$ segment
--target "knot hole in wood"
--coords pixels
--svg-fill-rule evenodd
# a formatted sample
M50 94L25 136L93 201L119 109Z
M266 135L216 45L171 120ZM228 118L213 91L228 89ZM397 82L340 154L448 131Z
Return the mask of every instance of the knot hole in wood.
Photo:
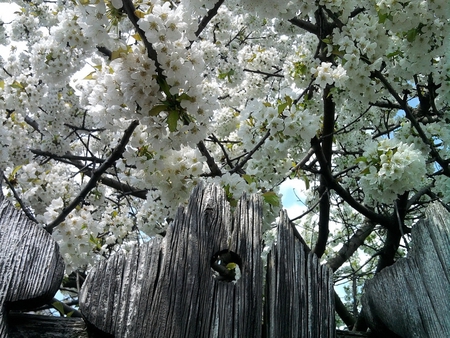
M212 256L210 261L213 274L214 278L221 281L228 282L235 282L241 278L242 264L242 260L240 256L236 253L228 249L224 249L217 252Z

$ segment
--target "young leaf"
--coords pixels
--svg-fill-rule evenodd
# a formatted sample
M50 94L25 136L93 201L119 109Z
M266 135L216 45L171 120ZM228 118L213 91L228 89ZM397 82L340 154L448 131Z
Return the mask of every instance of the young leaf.
M58 301L57 302L53 302L52 305L61 315L64 315L64 308L62 303Z
M156 105L149 111L149 115L152 116L156 116L163 111L167 111L167 109L168 109L166 105Z
M178 111L174 110L171 110L169 113L167 120L169 131L173 132L177 130L177 123L179 119L179 115Z
M280 197L273 191L269 191L262 194L264 201L269 204L276 207L280 206Z

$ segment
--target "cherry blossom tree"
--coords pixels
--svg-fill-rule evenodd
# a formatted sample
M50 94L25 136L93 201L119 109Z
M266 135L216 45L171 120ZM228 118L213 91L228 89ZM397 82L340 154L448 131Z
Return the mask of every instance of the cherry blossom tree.
M353 311L349 311L337 298L338 313L349 327L354 326L359 308L356 296L363 281L396 261L408 248L410 230L430 202L438 200L448 208L450 201L450 127L450 61L449 56L450 6L447 0L420 1L372 0L305 0L299 1L237 0L124 0L15 1L19 8L13 18L0 24L0 40L7 55L0 60L0 168L6 183L4 193L55 237L64 256L67 275L87 271L92 264L118 250L125 250L148 236L163 235L178 205L183 204L198 181L213 182L224 188L232 205L243 193L259 193L265 202L265 227L271 237L271 225L282 207L278 187L291 177L305 182L306 212L292 219L315 253L335 271L336 281L351 280Z

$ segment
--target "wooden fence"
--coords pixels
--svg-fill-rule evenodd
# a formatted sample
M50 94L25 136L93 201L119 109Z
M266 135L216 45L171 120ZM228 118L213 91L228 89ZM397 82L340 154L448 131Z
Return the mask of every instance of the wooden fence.
M0 337L219 337L360 337L364 334L336 332L334 318L334 297L331 270L320 264L316 256L307 252L301 242L294 234L286 214L282 211L278 223L278 236L267 259L267 269L264 269L261 253L264 245L261 240L262 208L261 201L255 196L243 196L232 213L224 191L213 185L199 186L193 191L187 208L180 208L164 239L155 238L134 248L126 254L115 254L92 269L83 285L79 296L80 308L85 319L37 316L15 313L12 309L31 309L50 300L58 288L62 278L63 264L56 244L45 231L33 224L0 196L0 244L2 249L0 257ZM377 296L380 286L388 282L375 279L366 287L365 306L372 330L390 333L394 331L379 308ZM438 279L449 276L449 236L448 214L441 219L429 219L427 229L433 228L435 223L443 224L448 228L435 232L429 230L431 242L436 244L435 237L446 236L447 249L443 251L439 247L435 250L442 265L440 271L433 271ZM446 291L439 282L433 279L433 283L440 291ZM447 321L442 332L450 327ZM399 316L399 321L410 317Z

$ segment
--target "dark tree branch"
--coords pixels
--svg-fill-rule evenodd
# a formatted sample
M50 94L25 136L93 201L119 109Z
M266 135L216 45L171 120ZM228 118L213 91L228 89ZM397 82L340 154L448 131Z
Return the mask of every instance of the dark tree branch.
M214 159L210 154L203 141L200 141L197 145L197 147L203 156L205 156L206 160L207 160L207 164L213 176L221 176L223 175L220 169L216 163Z
M135 15L135 8L131 0L122 0L123 4L123 8L129 19L138 33L146 48L148 57L155 62L156 69L159 77L163 79L164 77L161 65L158 61L157 57L157 53L156 51L146 37L144 31L139 27L138 22L139 18Z
M302 20L296 17L289 20L288 21L294 25L307 31L311 33L317 35L318 33L318 27L310 22Z
M28 218L30 220L35 223L39 223L38 222L34 216L30 211L30 210L25 204L20 197L16 191L13 185L8 179L5 175L3 171L0 170L3 179L6 183L12 192L14 196L14 197L19 204L21 208L25 214ZM0 184L0 196L2 196L1 191L1 184ZM0 179L0 183L1 183L1 180Z
M377 213L361 204L353 198L350 192L340 185L337 181L333 176L329 168L321 147L319 139L315 136L311 141L312 148L314 149L316 156L321 168L321 174L325 179L327 183L328 188L333 190L347 203L354 209L372 221L377 224L381 224L386 227L389 227L391 224L391 218Z
M195 31L195 35L197 38L216 14L217 14L218 10L222 4L223 4L224 0L219 0L214 6L212 9L210 9L205 17L203 17L200 23L196 32Z
M361 228L357 230L349 240L345 242L338 252L333 256L335 257L330 258L326 264L335 272L346 260L350 258L357 249L363 244L365 240L372 232L375 227L375 223L369 220L366 220Z
M252 73L264 75L268 77L275 77L284 78L284 76L276 73L269 73L262 71L256 70L252 70L244 68L243 71Z
M411 123L416 130L423 142L430 147L430 153L433 158L441 167L443 171L444 175L450 177L450 168L449 166L450 160L445 160L441 157L434 144L432 140L428 138L417 120L413 115L411 107L408 105L406 100L401 98L399 95L386 78L380 71L377 70L372 72L372 75L383 83L384 86L394 98L404 111L407 118Z
M221 149L224 156L227 164L230 168L234 168L234 166L230 158L229 157L227 152L221 141L217 139L217 137L213 134L211 134L211 138L212 142L217 143Z
M32 153L38 156L44 156L53 160L72 165L79 169L82 173L91 178L93 174L91 168L90 170L90 165L86 165L81 162L81 160L95 159L90 157L79 157L79 161L74 159L78 157L72 155L73 159L69 160L65 157L68 155L60 156L51 153L42 151L37 149L31 149ZM125 194L133 196L142 199L146 199L146 197L148 190L144 189L138 189L127 184L122 183L116 180L112 179L108 177L101 177L99 181L100 182L105 185L121 192ZM105 162L102 158L100 163Z
M351 330L355 324L356 322L355 318L350 312L340 298L336 292L334 290L335 308L336 312L343 321L347 326L348 329Z
M59 299L53 298L50 303L47 304L59 312L61 316L66 316L64 315L70 314L70 317L78 318L82 318L81 312L73 308L64 302L57 300ZM61 312L60 308L54 305L55 303L59 304L63 307L62 308L63 311Z
M311 147L303 158L295 167L290 170L292 173L296 171L300 168L302 168L303 169L306 164L314 154L314 149L312 148Z
M61 161L66 160L65 163L72 163L69 161L87 161L95 163L103 163L104 161L105 160L94 156L83 156L73 155L69 153L68 153L64 155L57 155L47 151L43 151L38 149L31 149L30 151L34 154L38 156L42 156L51 158L52 159Z
M242 173L243 171L243 167L251 158L256 151L263 145L265 141L270 135L270 130L268 130L264 136L262 138L255 146L244 158L241 162L236 165L231 171L230 169L230 174L237 173Z
M107 57L111 60L112 55L112 51L105 47L101 46L97 46L97 50L101 53Z
M125 131L122 139L113 151L111 155L106 159L100 167L93 172L91 178L83 189L61 213L52 223L48 224L45 228L47 231L51 233L55 227L59 225L70 213L73 210L82 202L91 190L94 189L97 183L106 170L114 165L116 161L120 159L131 136L133 132L139 123L136 119L130 125Z
M322 153L325 159L325 162L321 163L321 171L326 170L327 172L331 172L331 164L333 140L333 136L335 121L335 105L331 93L331 87L327 86L323 92L323 98L324 114L322 136ZM317 241L312 251L319 257L321 257L325 251L329 233L330 205L330 198L328 188L328 184L326 179L321 173L320 180L320 184L318 190L319 193L322 197L319 203L319 223L318 221L319 231ZM323 169L322 165L327 166Z

